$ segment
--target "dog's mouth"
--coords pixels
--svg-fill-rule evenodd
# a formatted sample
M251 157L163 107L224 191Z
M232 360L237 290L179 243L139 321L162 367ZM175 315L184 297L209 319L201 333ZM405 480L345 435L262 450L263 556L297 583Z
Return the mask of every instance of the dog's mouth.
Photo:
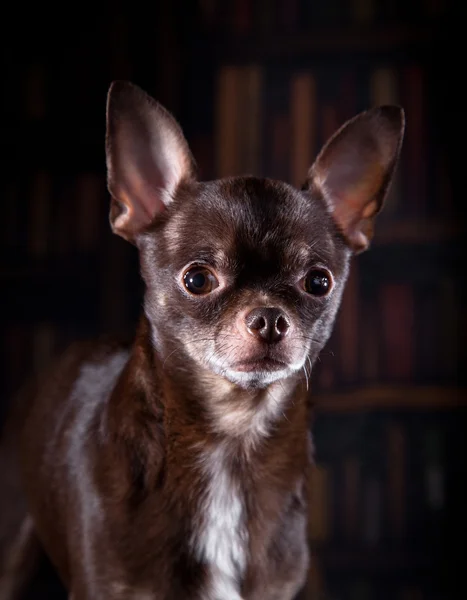
M279 380L285 379L297 370L296 365L281 359L267 355L258 357L258 356L236 361L226 365L225 362L211 360L211 368L216 372L224 377L233 383L246 388L263 388Z
M265 387L277 381L285 379L296 373L302 368L305 361L305 355L301 356L291 355L286 348L267 347L262 349L256 348L254 352L244 347L239 347L233 360L229 360L229 351L224 354L211 354L208 359L208 364L210 369L233 383L246 388L258 388Z
M250 360L237 362L230 367L239 372L247 373L258 372L271 372L285 370L289 365L283 361L272 358L267 356L261 358L257 358Z

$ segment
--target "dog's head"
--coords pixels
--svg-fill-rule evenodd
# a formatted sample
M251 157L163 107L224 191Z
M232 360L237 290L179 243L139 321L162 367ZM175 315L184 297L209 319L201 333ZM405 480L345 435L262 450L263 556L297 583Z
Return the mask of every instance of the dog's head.
M264 387L301 370L307 361L311 365L328 339L346 280L350 256L365 249L371 240L374 218L382 207L398 158L403 135L404 119L401 108L388 106L370 110L347 122L327 143L308 172L307 179L301 191L283 182L251 177L239 177L209 182L197 182L193 158L179 126L168 112L137 87L125 82L115 82L109 91L107 117L107 152L108 184L112 199L110 219L113 231L138 246L142 272L146 286L145 311L153 329L153 341L167 360L171 352L242 387Z

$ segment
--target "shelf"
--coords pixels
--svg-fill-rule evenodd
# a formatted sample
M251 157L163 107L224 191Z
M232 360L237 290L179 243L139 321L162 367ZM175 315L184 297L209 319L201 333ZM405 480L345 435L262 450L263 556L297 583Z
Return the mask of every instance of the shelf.
M322 569L327 570L350 571L354 572L361 571L391 572L396 571L428 571L437 565L436 557L424 553L402 549L375 549L371 548L341 549L318 546L311 551L319 562Z
M438 410L442 409L467 408L467 389L453 387L431 386L379 386L377 387L370 387L338 393L331 393L311 394L311 401L317 411L323 413L330 412L347 413L365 410L407 409Z
M202 42L194 45L194 51L214 57L217 61L224 62L230 60L237 62L246 60L253 61L276 58L294 58L316 54L354 53L369 52L389 52L393 53L398 50L425 49L431 45L435 37L433 28L428 26L415 28L411 26L403 26L397 25L392 27L348 28L322 28L308 33L290 34L268 34L256 36L247 35L234 37L230 34L216 34L206 35Z
M412 244L416 245L427 244L436 244L450 242L456 239L460 239L467 234L467 226L461 222L452 220L436 219L423 220L421 219L401 219L392 223L376 224L374 242L374 246L384 246L394 244Z

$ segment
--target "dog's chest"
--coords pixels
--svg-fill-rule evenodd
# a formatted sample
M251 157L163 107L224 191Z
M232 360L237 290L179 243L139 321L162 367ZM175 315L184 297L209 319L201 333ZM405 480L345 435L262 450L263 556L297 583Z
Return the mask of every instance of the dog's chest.
M220 446L201 455L201 465L204 477L205 487L199 501L198 509L199 513L198 526L195 530L193 542L195 553L198 559L208 566L209 577L206 597L215 600L219 598L228 598L232 600L241 600L239 589L241 579L246 567L248 546L248 536L243 493L238 480L232 476L227 447Z

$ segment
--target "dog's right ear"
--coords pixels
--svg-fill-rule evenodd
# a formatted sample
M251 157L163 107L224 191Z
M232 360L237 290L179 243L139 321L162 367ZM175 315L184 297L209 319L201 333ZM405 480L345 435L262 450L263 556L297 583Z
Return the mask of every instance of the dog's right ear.
M107 100L106 156L108 189L112 197L110 220L113 231L133 243L136 235L145 229L160 212L172 201L175 191L181 182L194 177L194 162L180 127L172 116L159 104L138 87L128 82L114 81L110 87Z
M405 122L404 111L398 106L381 106L365 111L345 123L327 142L309 171L304 189L313 189L322 197L338 228L353 251L359 253L367 248L372 238L375 218L383 206L397 163L403 139Z

